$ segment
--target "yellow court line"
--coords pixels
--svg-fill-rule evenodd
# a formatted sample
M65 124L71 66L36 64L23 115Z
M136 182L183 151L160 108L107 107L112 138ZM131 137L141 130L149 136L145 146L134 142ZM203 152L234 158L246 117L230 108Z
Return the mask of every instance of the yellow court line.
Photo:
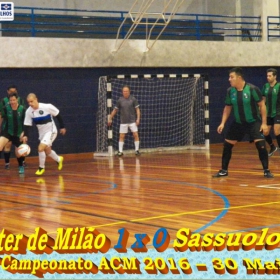
M145 218L132 219L132 220L116 222L112 223L105 224L94 226L87 226L87 228L98 228L102 227L118 225L122 224L126 224L131 222L135 222L152 220L165 218L172 217L176 217L186 215L202 213L217 211L221 211L227 209L229 210L247 208L252 207L269 205L276 204L280 204L280 201L276 201L274 202L260 203L256 204L252 204L240 206L235 206L227 208L221 208L202 210L194 211L177 213L175 214L169 214L158 216L151 217ZM49 234L53 233L57 233L55 232L48 232Z
M280 201L275 201L277 202L270 202L264 203L252 204L240 206L235 206L227 208L218 208L214 209L202 210L186 212L178 213L174 214L170 214L158 216L151 217L147 218L143 218L133 219L128 221L124 221L107 224L102 225L92 226L92 227L96 228L98 227L111 226L113 225L126 223L133 222L144 221L158 219L166 218L171 217L176 217L186 215L202 213L210 212L215 211L221 211L227 209L229 210L247 208L252 207L269 205L276 204L280 204Z

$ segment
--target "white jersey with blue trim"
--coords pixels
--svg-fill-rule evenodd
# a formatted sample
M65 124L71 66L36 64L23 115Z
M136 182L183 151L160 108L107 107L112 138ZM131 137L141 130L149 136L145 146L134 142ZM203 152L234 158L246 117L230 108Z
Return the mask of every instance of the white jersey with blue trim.
M53 119L53 116L57 116L59 114L59 110L54 106L51 104L39 103L39 105L38 109L34 109L31 107L28 108L25 115L24 125L31 126L34 122L38 129L39 135L42 135L48 132L57 133L57 129Z

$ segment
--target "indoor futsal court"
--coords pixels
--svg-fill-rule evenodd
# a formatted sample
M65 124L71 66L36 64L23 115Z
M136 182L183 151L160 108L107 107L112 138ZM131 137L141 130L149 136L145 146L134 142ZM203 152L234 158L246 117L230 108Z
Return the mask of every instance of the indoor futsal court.
M4 228L15 234L22 233L30 236L36 227L41 227L55 237L57 228L94 227L109 237L113 244L117 243L119 228L126 228L130 234L128 245L133 243L135 233L147 233L151 238L159 228L164 227L168 230L171 240L175 239L176 232L182 228L189 228L192 232L205 233L215 233L252 232L260 234L262 228L270 227L270 231L276 232L280 230L280 225L273 222L273 217L277 215L280 208L280 187L278 171L280 166L280 155L276 153L270 159L270 168L276 177L272 179L264 178L255 146L246 142L235 145L229 169L229 176L222 178L211 178L220 169L222 144L210 144L210 150L189 150L174 152L143 153L138 158L133 154L125 153L123 157L106 157L94 158L92 153L64 155L64 170L58 171L55 163L47 158L46 173L39 177L34 174L38 164L38 157L27 157L27 166L24 176L19 176L16 159L11 159L11 170L4 170L4 162L2 158L3 169L0 174L1 196L1 217Z

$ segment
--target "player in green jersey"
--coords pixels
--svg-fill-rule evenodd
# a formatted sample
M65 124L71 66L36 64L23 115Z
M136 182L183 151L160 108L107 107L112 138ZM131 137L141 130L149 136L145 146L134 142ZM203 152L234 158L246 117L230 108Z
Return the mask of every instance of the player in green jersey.
M4 108L9 105L9 96L15 93L18 94L17 87L14 85L10 85L7 89L7 96L2 99L0 103L0 111L1 113L2 108ZM4 148L5 170L6 169L10 169L10 159L12 142L11 141L7 143ZM21 105L25 108L26 108L24 100L20 97L18 97L18 101L19 105ZM0 129L3 125L3 119L0 114Z
M265 138L267 142L270 146L270 150L267 156L272 156L276 152L280 146L280 96L279 92L280 88L280 83L277 82L277 70L273 68L267 69L267 83L263 86L262 91L263 97L265 101L267 110L267 119L268 133L270 133L272 126L273 126L275 136L277 141L278 147L274 145L272 138L270 134L268 134Z
M25 108L21 105L18 104L18 96L15 92L9 96L9 105L2 107L1 114L3 121L1 134L0 139L0 151L2 151L6 144L10 142L18 147L22 144L19 138L23 136L23 125L25 114ZM24 173L24 169L23 164L24 158L16 154L19 165L19 173L22 174Z
M233 108L234 117L235 119L229 128L225 138L222 157L222 169L212 177L221 177L228 176L228 167L232 153L232 149L237 142L242 140L246 134L249 134L250 139L254 140L264 172L264 177L268 178L272 178L274 177L268 168L268 154L265 145L265 139L264 135L268 135L266 108L265 103L262 97L261 91L255 86L245 82L242 69L240 68L232 68L229 72L229 81L231 86L227 91L224 110L221 123L217 129L218 133L222 133L226 122L228 119Z

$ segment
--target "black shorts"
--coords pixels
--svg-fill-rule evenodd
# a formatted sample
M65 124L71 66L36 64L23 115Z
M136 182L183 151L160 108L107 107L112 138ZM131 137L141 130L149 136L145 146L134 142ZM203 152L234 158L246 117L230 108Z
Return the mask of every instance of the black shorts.
M234 140L241 141L247 133L249 136L251 141L252 140L261 139L265 139L265 138L262 132L259 131L261 126L261 121L255 121L257 122L240 124L239 123L233 122L230 126L225 138L229 140Z
M276 115L278 116L273 117L275 118L267 117L267 125L269 126L273 126L275 124L280 124L280 116Z
M10 141L12 142L12 144L16 146L17 147L18 147L23 143L20 140L20 138L16 136L13 136L4 131L1 133L1 137L2 136L6 138Z

